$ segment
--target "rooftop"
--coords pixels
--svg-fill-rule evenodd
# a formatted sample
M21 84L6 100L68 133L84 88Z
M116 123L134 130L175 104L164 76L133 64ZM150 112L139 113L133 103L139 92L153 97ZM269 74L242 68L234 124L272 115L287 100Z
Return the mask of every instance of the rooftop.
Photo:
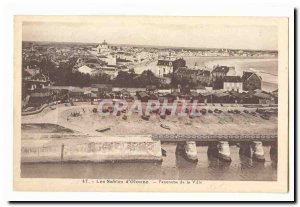
M240 76L224 76L224 80L223 78L224 82L242 82L242 80Z

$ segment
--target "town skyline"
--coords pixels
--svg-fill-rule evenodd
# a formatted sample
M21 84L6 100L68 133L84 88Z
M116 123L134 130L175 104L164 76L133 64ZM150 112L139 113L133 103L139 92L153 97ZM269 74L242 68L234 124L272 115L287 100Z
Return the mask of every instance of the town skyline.
M221 50L219 49L236 50L255 51L261 51L274 52L278 52L278 50L276 49L258 49L238 48L225 48L219 47L214 48L210 47L193 47L177 46L163 45L159 45L143 44L145 45L138 44L134 44L116 43L112 43L106 40L105 40L98 42L80 42L68 41L70 42L64 41L65 42L59 41L44 41L26 40L21 41L24 43L35 43L39 44L48 43L56 44L54 43L60 44L64 44L89 45L98 45L102 43L104 41L108 42L108 44L112 46L123 47L127 47L125 46L132 47L143 47L148 48L167 49L174 49L179 50L177 49L196 50Z
M246 25L242 26L229 23L225 25L213 24L207 24L200 19L196 22L182 21L171 22L167 19L158 23L147 18L143 18L138 20L127 19L123 20L118 18L112 21L108 18L104 18L96 22L79 23L73 22L69 23L61 22L23 22L23 32L22 37L23 41L67 42L90 43L101 43L104 39L111 44L150 45L166 47L209 48L247 49L256 50L277 50L278 42L277 31L277 27L270 25Z

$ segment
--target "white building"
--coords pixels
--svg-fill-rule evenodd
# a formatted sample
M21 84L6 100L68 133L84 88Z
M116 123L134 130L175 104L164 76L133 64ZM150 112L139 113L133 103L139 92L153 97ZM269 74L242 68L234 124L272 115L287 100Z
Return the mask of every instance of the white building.
M106 66L108 67L102 67L102 70L101 71L106 74L110 76L110 79L113 79L117 77L118 73L118 69L114 67L110 67Z
M225 76L223 80L223 89L226 91L231 91L242 92L243 84L242 80L240 76Z
M173 61L171 60L158 60L157 67L156 75L159 77L162 77L167 74L173 73Z
M97 46L96 51L98 54L105 54L110 52L110 47L106 41L104 40L102 43Z
M101 55L97 56L99 59L105 62L109 65L115 65L117 64L116 60L116 56L110 55Z

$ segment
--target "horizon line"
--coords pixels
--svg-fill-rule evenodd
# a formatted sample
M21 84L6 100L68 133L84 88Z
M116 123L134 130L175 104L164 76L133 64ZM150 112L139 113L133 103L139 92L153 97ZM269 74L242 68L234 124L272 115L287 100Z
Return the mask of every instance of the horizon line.
M187 49L191 49L196 50L194 49L202 50L207 49L205 50L218 49L237 50L258 51L263 51L274 52L278 52L278 49L256 49L238 48L225 48L219 47L221 48L197 47L179 46L160 45L155 45L141 44L137 44L115 43L108 43L109 45L116 46L127 46L146 47L150 47L154 48L161 47L161 49L164 48L169 48L183 49L183 48ZM66 43L85 44L102 44L100 43L85 42L81 42L73 41L75 42L67 41L56 41L38 40L22 40L22 42L27 42L52 43Z

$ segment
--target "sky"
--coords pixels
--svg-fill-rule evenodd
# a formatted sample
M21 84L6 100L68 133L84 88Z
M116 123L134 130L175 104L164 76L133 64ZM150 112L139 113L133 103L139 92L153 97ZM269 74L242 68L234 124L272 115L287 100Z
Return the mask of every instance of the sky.
M168 18L166 19L157 17L155 18L135 18L107 17L97 19L92 21L76 22L72 21L64 22L60 19L59 21L37 21L23 22L22 35L23 41L43 41L100 43L104 40L112 44L125 44L148 45L186 47L213 48L251 49L268 50L277 50L278 39L277 30L277 26L273 24L259 24L262 22L248 24L247 22L243 24L230 21L204 21L203 19L183 18L177 19Z

